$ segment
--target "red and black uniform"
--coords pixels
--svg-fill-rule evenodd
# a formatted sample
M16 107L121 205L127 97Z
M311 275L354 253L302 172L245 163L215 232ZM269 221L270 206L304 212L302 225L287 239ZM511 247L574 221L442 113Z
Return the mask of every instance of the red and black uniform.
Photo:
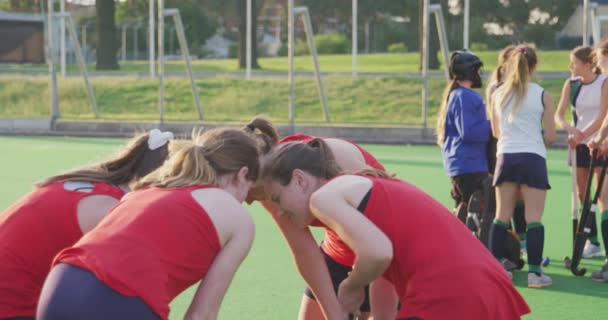
M45 279L50 270L53 257L61 250L74 244L83 235L78 222L77 211L79 201L86 197L96 195L106 195L119 199L125 194L120 188L106 183L91 183L92 189L86 192L69 190L64 187L64 181L58 181L35 189L8 208L0 216L0 319L14 317L34 317L40 292Z
M328 268L332 282L336 291L339 285L348 275L352 268L355 258L354 252L342 241L334 231L328 228L319 221L316 220L311 223L311 226L321 227L325 228L325 238L321 245L321 250ZM366 164L375 169L386 171L383 165L370 153L359 145L343 139L339 139L352 144L360 151L365 160ZM294 141L306 143L317 137L301 134L296 134L282 138L279 143ZM366 297L361 309L362 312L370 312L368 289L366 287ZM304 293L311 298L316 299L311 291L308 287ZM331 138L335 140L340 138Z
M431 197L417 188L401 180L368 177L373 184L369 198L362 213L384 233L392 241L394 258L383 276L394 284L402 306L397 318L444 319L484 319L503 320L519 319L522 315L530 312L528 305L514 287L504 270L486 248L473 236L469 230L442 205Z
M204 277L221 248L219 237L216 228L207 213L191 195L193 190L209 187L200 185L184 188L151 188L134 192L118 204L100 224L72 247L62 251L55 259L54 264L66 264L89 271L106 286L125 297L138 297L160 318L167 319L169 314L169 303L180 293ZM93 309L97 302L88 301L83 302L93 315L99 311Z

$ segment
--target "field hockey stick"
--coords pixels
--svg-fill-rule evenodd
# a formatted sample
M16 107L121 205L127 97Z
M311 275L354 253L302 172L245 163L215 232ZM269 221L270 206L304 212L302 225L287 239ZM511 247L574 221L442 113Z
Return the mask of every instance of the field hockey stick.
M599 150L595 149L592 154L592 158L589 170L588 178L583 205L583 209L580 217L575 240L574 245L570 270L574 275L581 276L587 272L585 268L578 269L585 243L590 234L591 230L587 225L590 215L596 211L598 199L601 193L607 168L607 164L603 163L600 175L598 179L597 186L591 202L589 201L591 197L590 193L591 193L592 180L596 166L600 159L598 159Z

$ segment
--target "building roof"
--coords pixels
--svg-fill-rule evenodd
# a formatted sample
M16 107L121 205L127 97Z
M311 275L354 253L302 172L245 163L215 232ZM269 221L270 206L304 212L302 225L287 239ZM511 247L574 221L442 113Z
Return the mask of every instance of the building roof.
M43 21L42 16L38 14L16 13L12 12L0 11L0 21L18 21L37 22L41 22Z

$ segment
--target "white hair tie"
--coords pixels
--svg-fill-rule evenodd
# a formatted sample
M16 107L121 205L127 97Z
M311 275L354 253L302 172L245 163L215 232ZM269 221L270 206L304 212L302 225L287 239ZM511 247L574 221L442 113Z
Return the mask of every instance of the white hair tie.
M163 132L158 129L153 129L149 131L148 146L150 150L155 150L163 146L168 143L169 140L173 139L174 136L172 132L167 131Z

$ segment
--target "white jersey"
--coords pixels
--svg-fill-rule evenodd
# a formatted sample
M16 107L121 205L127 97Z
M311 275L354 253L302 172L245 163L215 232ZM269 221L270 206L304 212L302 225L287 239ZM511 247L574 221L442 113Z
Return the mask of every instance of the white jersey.
M527 93L516 112L512 116L511 113L516 99L513 97L504 102L505 107L497 105L497 102L501 100L506 88L502 86L496 91L494 103L494 107L498 116L500 134L497 145L497 155L508 153L534 153L546 158L546 148L544 142L542 131L542 118L544 110L543 99L543 95L544 89L537 84L530 82L527 89Z
M582 84L579 93L575 98L574 105L578 120L576 124L576 128L583 131L592 125L599 115L600 111L602 90L602 86L606 77L605 75L599 75L591 82L586 84ZM586 144L594 138L597 132L597 131L580 142Z

